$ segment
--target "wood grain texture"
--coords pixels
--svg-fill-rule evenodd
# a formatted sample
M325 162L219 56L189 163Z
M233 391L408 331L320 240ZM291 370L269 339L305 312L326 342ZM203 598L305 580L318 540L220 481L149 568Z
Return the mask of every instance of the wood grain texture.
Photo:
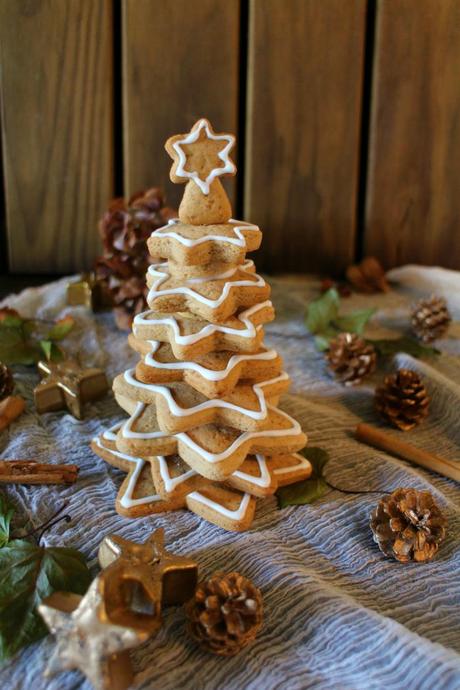
M124 137L125 189L129 194L152 185L161 185L167 192L168 203L177 207L183 192L183 185L173 185L169 180L171 160L164 149L164 142L170 135L188 131L193 123L201 117L208 117L216 131L237 132L239 52L239 0L123 0ZM227 179L224 184L232 197L234 196L234 180Z
M110 0L0 0L2 129L10 271L35 272L66 272L88 267L99 250L97 221L113 192L112 139L112 20Z
M460 158L460 1L454 0L380 0L378 7L370 147L371 146L366 217L365 252L377 255L387 267L407 263L439 264L453 268L460 268L460 243L459 238L460 196L459 192Z
M317 271L335 272L344 268L354 257L356 199L357 191L365 13L366 3L362 0L291 0L287 3L276 0L252 0L250 6L250 24L245 202L245 217L259 224L265 233L259 263L268 271Z

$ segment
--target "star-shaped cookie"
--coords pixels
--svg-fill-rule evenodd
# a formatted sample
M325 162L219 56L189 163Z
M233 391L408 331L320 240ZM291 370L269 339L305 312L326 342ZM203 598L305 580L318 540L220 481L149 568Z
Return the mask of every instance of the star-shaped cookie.
M264 336L263 325L273 320L274 312L272 302L268 300L252 307L240 311L223 322L218 324L212 324L190 313L171 315L148 311L143 312L135 316L133 324L133 333L135 337L145 340L157 340L170 343L174 356L178 359L194 358L216 350L233 350L242 353L253 353L260 347Z
M263 235L257 225L246 222L230 219L228 223L224 224L201 226L181 223L177 220L170 220L168 224L154 231L147 242L150 254L154 256L162 257L174 262L179 266L191 266L211 264L219 262L230 264L241 264L247 253L258 249Z
M295 453L306 445L307 439L297 421L281 410L268 406L267 430L249 432L211 424L196 427L188 431L173 435L169 435L161 431L158 426L155 405L148 405L125 399L122 406L131 417L119 426L116 433L104 432L104 442L108 442L106 434L110 433L110 447L124 453L141 457L179 454L191 468L210 479L223 481L241 466L248 454L260 454L269 456Z
M147 303L152 310L168 313L174 313L187 311L213 323L221 323L234 314L239 308L252 306L267 300L270 294L270 287L262 277L255 273L253 261L249 260L241 266L232 266L221 274L199 278L191 278L187 279L170 276L167 262L150 265L147 274L147 285L149 289L147 297Z
M167 140L165 147L174 162L170 174L171 180L176 183L186 182L191 179L205 195L209 194L210 185L216 178L226 175L235 175L236 167L228 156L235 143L235 136L228 134L216 134L208 120L203 118L195 123L189 133L176 135Z
M146 383L164 383L182 380L209 398L222 397L229 393L241 379L250 382L263 381L276 376L280 373L282 366L282 360L276 351L260 348L257 352L249 354L237 354L233 352L223 351L206 354L199 358L189 361L178 360L174 355L170 344L157 341L147 341L137 340L133 338L131 343L137 351L144 355L142 360L136 365L136 378L140 381Z
M277 404L280 396L289 388L289 377L285 371L273 378L251 384L241 382L224 398L209 399L182 381L163 384L143 383L136 378L135 369L131 369L117 376L112 384L116 398L125 398L150 404L156 404L158 423L161 430L168 433L178 433L209 423L222 424L246 431L253 431L266 428L268 413L267 404Z

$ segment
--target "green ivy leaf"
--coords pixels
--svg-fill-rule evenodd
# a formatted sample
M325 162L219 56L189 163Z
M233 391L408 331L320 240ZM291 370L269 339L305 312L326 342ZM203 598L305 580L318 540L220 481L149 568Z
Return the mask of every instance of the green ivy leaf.
M308 307L306 319L306 325L309 331L313 334L320 334L324 333L336 318L338 314L340 300L338 292L335 288L331 288L318 298L310 303Z
M0 494L0 548L2 548L7 544L9 540L10 528L10 524L12 517L14 513L14 509L8 502L6 498L3 494Z
M66 316L55 323L55 324L48 333L47 338L49 340L60 340L64 339L73 328L75 324L74 318L70 316Z
M12 541L0 551L0 662L12 657L20 648L45 636L48 630L37 610L37 605L46 597L57 591L68 591L84 595L90 583L91 577L82 554L75 549L56 547L44 548L23 540Z
M318 335L317 337L316 335L314 340L316 349L321 352L328 350L329 348L330 337L323 335Z
M38 349L34 345L21 340L16 342L15 344L3 342L0 334L0 361L1 361L8 365L13 365L17 364L26 365L31 365L38 361L40 357Z
M40 346L45 355L46 359L49 361L61 361L64 357L62 350L53 342L49 340L40 340Z
M310 504L324 495L328 489L328 487L323 477L323 470L329 458L327 451L318 447L307 447L301 453L311 462L313 469L311 477L305 480L281 488L276 492L278 503L280 509L292 505L297 505Z
M340 298L336 289L332 288L310 303L307 310L306 323L307 327L311 333L315 335L315 346L320 351L327 350L331 339L341 332L348 332L362 334L368 321L376 311L374 308L364 309L355 311L342 316L339 315Z
M427 357L432 357L441 354L440 351L435 348L423 345L415 339L407 336L393 339L368 340L376 349L379 355L384 356L393 356L400 352L404 352L416 358Z
M376 311L375 307L370 309L356 310L343 316L340 316L335 319L335 323L339 331L346 332L356 333L360 335L364 332L365 326Z

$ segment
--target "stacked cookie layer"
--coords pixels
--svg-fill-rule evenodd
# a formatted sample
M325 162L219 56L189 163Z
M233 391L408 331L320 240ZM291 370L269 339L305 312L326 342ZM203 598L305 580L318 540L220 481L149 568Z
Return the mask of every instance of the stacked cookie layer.
M94 451L108 462L128 472L117 499L117 512L132 517L185 508L226 529L243 530L249 528L254 516L256 498L270 496L280 486L306 478L311 474L311 465L297 451L305 445L307 439L296 421L277 408L279 398L288 388L289 378L283 370L280 355L263 344L263 325L274 318L273 306L269 300L270 289L246 255L260 246L261 232L257 226L234 220L222 222L216 197L224 191L215 178L207 193L188 195L187 203L180 208L180 219L154 232L148 242L150 255L163 258L150 267L147 276L149 310L135 317L129 343L141 356L136 367L121 374L115 379L113 387L117 401L130 417L92 442ZM200 175L210 178L215 170L207 160L206 138L196 141L202 153ZM205 223L186 223L190 218L206 219ZM200 124L200 120L187 137L192 139ZM227 135L214 135L216 141Z

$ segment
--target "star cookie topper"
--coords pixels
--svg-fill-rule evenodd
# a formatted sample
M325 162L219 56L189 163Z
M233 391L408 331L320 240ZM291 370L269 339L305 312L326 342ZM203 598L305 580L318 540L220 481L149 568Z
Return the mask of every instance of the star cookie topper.
M236 174L236 166L228 155L235 144L235 137L230 134L216 134L208 120L202 117L193 126L189 133L172 136L166 141L165 148L174 161L169 176L174 183L188 183L179 210L179 217L182 222L196 225L226 223L231 216L231 205L219 179L223 176L231 176Z

